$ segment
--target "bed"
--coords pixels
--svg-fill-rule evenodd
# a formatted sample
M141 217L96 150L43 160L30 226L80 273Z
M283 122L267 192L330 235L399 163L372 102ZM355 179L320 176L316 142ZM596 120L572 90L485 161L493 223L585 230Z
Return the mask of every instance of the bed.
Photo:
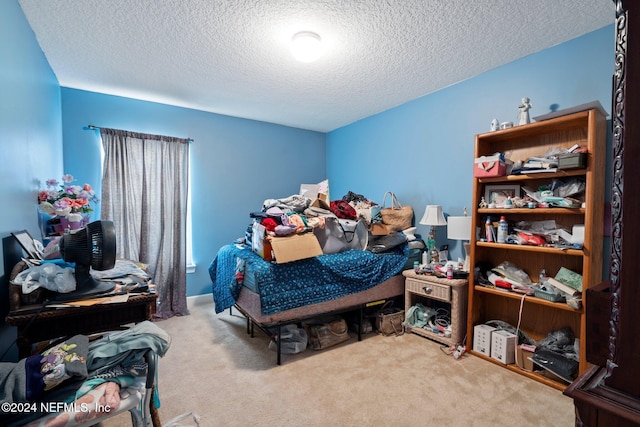
M404 292L404 281L401 273L407 263L408 249L406 244L400 245L393 250L382 254L375 254L369 251L350 250L334 254L328 254L284 264L278 264L265 261L244 245L230 244L221 248L209 267L216 314L235 306L247 319L247 332L253 336L254 325L274 337L277 344L277 365L281 364L280 334L281 326L328 314L359 310L361 326L364 309L370 303L402 296ZM362 339L362 331L358 329L358 339Z

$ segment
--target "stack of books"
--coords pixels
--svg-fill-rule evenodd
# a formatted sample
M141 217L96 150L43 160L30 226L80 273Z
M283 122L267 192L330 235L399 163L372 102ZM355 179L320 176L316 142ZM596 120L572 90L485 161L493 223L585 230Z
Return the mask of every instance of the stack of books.
M553 286L559 290L570 296L577 296L582 294L582 276L562 266L554 278L547 278L547 283Z
M558 163L557 158L535 157L530 157L527 161L522 164L522 168L521 173L527 174L543 172L553 172L557 171Z
M564 154L585 152L587 148L580 147L577 143L570 148L558 151L553 154L549 154L539 157L534 156L529 158L525 161L523 161L516 171L512 170L512 173L527 174L546 172L556 172L559 167L559 156Z

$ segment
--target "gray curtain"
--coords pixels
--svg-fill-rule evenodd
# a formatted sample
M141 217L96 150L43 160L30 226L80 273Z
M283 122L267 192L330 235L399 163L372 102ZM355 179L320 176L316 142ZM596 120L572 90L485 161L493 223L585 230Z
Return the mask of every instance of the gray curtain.
M103 168L101 218L113 221L116 231L118 257L134 260L147 264L152 281L157 286L158 298L156 317L161 318L189 314L186 302L186 225L189 155L189 139L136 133L122 130L100 128L101 137L105 155Z

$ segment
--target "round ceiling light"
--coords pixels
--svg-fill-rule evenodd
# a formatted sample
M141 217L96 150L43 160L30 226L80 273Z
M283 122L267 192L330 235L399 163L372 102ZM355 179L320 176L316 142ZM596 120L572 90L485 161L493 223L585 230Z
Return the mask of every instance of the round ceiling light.
M301 32L297 33L292 37L291 54L299 61L307 63L315 61L322 55L323 51L322 43L319 35L314 32Z

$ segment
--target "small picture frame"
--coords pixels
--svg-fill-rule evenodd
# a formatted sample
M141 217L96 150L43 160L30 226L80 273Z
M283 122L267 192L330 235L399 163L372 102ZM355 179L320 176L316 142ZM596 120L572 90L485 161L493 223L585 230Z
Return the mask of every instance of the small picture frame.
M18 242L25 252L30 259L42 259L42 257L35 245L34 239L32 237L26 230L20 231L11 233Z
M496 207L502 207L507 199L510 198L520 197L520 185L485 185L485 194L484 196L486 203L490 204L494 203Z

